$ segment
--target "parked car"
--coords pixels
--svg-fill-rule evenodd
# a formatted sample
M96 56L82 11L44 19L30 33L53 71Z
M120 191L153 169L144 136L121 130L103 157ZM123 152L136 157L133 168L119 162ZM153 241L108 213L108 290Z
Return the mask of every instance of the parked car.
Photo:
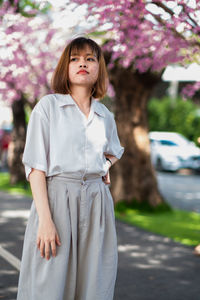
M153 131L149 133L151 149L151 157L152 163L156 169L161 170L176 171L182 168L188 168L196 170L200 170L200 150L195 144L195 143L190 141L182 135L178 133L174 132L159 132Z
M11 136L12 128L7 126L6 127L0 128L0 169L8 168L8 147L11 140Z

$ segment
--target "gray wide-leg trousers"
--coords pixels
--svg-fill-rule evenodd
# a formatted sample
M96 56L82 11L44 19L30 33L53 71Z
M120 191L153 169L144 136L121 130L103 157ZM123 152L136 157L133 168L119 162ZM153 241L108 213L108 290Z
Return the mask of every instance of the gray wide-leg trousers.
M20 273L17 300L112 300L113 298L117 269L118 256L117 251L117 242L114 213L113 200L108 186L102 181L102 177L89 177L84 180L69 177L68 173L62 173L54 176L47 177L47 186L49 203L53 219L61 241L61 246L57 246L57 254L55 258L51 256L49 261L41 257L36 245L38 222L38 215L33 201L25 234Z

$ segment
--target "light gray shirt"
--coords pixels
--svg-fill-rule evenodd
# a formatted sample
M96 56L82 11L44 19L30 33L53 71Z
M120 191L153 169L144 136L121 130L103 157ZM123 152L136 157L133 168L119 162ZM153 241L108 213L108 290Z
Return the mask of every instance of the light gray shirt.
M121 145L118 137L116 125L113 114L103 104L92 98L89 116L87 118L70 95L58 94L50 94L41 98L32 111L28 125L26 141L22 161L25 167L26 178L29 182L29 174L33 168L44 171L47 177L55 175L59 173L66 172L73 178L82 178L88 174L96 176L103 176L108 172L109 165L106 161L105 154L110 154L120 159L125 149Z

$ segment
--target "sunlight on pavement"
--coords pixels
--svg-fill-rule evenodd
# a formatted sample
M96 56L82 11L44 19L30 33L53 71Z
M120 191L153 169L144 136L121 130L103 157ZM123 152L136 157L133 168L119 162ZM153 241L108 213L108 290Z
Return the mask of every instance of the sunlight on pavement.
M139 246L135 245L125 244L127 245L119 245L118 247L118 251L121 252L126 252L127 251L139 249Z
M1 214L1 217L6 218L23 218L27 219L28 218L30 214L30 210L5 210L7 211L3 211Z
M1 274L5 276L6 275L12 275L17 274L19 273L15 270L11 270L1 269Z

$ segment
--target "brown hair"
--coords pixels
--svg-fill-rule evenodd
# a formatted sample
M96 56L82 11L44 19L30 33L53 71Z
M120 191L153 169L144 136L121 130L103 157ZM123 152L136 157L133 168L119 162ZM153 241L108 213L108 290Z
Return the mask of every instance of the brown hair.
M70 42L65 48L60 58L56 68L53 75L51 82L51 86L52 90L56 93L65 94L70 94L68 71L69 66L70 58L72 51L76 51L78 52L88 46L90 47L92 51L97 57L99 64L99 71L97 80L93 87L92 92L92 96L95 98L103 98L107 91L108 77L104 57L101 49L99 45L90 38L82 37L78 37Z

